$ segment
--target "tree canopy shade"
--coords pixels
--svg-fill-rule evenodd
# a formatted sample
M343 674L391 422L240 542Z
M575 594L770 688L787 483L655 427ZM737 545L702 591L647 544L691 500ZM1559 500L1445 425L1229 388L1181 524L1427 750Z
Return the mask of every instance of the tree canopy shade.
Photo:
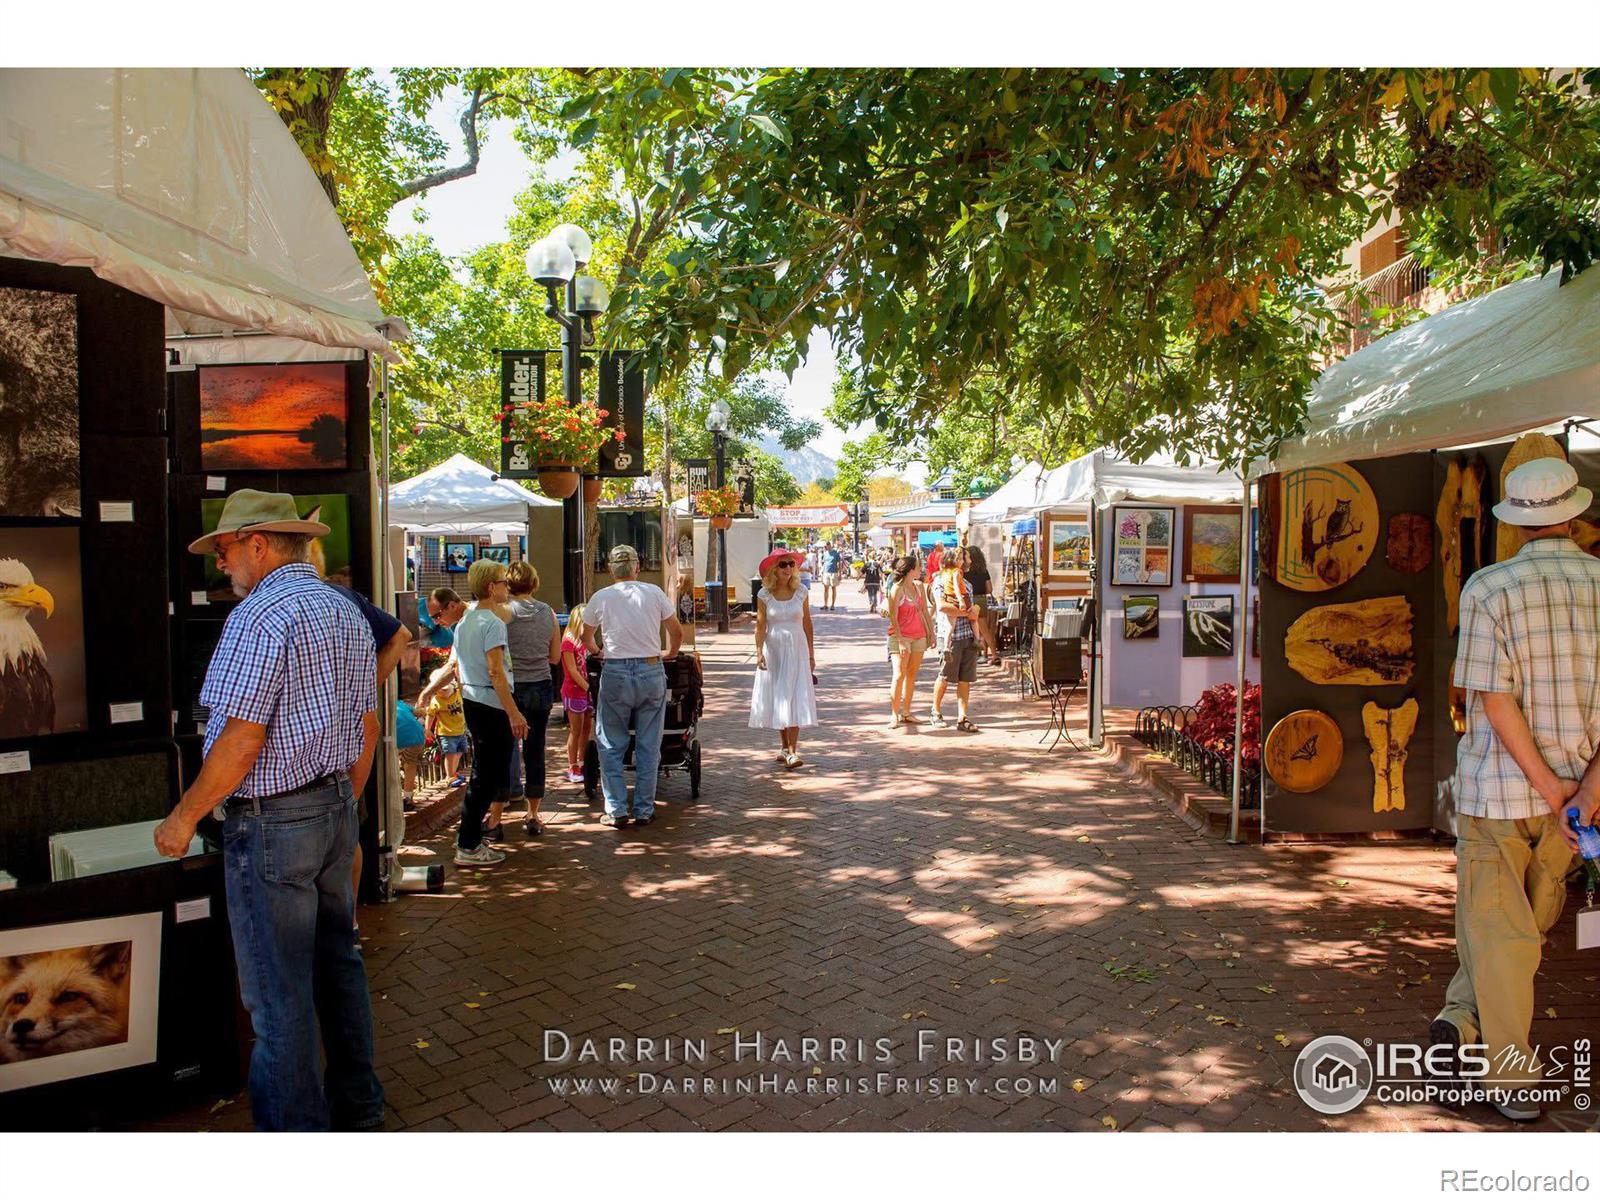
M606 337L650 348L656 372L670 377L709 357L730 379L766 355L793 370L821 329L859 366L847 415L875 419L891 441L934 422L1005 413L1015 426L1038 425L1053 446L1107 445L1140 457L1160 450L1236 463L1294 429L1338 315L1322 286L1377 213L1401 209L1415 249L1443 272L1503 273L1529 261L1570 275L1585 268L1600 246L1600 113L1592 91L1600 73L1457 69L1250 69L1168 70L599 70L570 79L563 136L575 147L605 144L634 206L634 229L676 230L679 238L653 262L622 261Z

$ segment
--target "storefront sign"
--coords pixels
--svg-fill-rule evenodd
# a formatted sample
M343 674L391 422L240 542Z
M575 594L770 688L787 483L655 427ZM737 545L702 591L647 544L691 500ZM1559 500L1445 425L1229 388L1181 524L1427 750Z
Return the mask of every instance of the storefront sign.
M687 459L685 463L691 513L699 514L700 495L710 487L710 460L705 458Z
M604 478L641 477L646 474L643 429L645 398L643 355L641 351L605 351L599 355L599 378L598 407L607 412L606 425L610 435L599 451L599 475ZM624 435L620 441L614 436L619 430Z
M739 492L740 499L739 508L735 515L753 517L756 512L755 502L756 494L755 480L756 480L754 463L747 459L737 459L728 463L729 475L729 484Z

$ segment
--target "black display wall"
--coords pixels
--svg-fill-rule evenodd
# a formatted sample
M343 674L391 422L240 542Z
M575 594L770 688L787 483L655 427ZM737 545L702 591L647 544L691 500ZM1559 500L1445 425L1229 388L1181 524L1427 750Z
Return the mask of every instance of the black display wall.
M1343 758L1335 778L1315 793L1297 794L1278 789L1269 776L1264 777L1263 822L1268 831L1304 833L1349 833L1427 829L1432 823L1435 727L1434 717L1435 599L1440 591L1436 564L1414 575L1393 570L1385 559L1387 525L1392 514L1422 512L1432 523L1437 497L1428 453L1350 463L1364 476L1379 502L1380 529L1372 555L1363 569L1340 586L1314 594L1293 590L1264 575L1261 584L1262 737L1286 714L1302 708L1325 711L1338 724L1344 745ZM1284 634L1296 618L1315 607L1399 595L1411 603L1416 664L1409 684L1382 686L1329 686L1310 683L1285 663ZM1368 700L1392 709L1415 695L1421 707L1404 774L1406 808L1377 814L1373 810L1373 770L1360 710Z

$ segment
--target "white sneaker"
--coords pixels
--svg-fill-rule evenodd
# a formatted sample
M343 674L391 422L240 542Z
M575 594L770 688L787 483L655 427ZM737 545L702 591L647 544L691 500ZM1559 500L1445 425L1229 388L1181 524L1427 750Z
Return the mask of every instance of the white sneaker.
M471 850L464 850L457 848L454 860L456 865L476 866L497 864L504 861L507 855L493 849L484 842L475 849Z

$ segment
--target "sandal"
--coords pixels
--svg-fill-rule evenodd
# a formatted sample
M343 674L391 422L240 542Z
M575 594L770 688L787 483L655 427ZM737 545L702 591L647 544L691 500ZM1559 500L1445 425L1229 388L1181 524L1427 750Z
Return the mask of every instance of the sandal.
M901 714L901 719L903 724L912 725L920 725L923 723L920 719L909 713Z
M545 825L537 819L529 819L524 826L526 835L530 837L537 837L542 836L545 831Z
M902 717L897 713L892 716L890 727L892 729L900 728L902 724Z
M980 732L979 728L968 718L960 718L956 724L956 728L960 731L971 733L975 733Z

